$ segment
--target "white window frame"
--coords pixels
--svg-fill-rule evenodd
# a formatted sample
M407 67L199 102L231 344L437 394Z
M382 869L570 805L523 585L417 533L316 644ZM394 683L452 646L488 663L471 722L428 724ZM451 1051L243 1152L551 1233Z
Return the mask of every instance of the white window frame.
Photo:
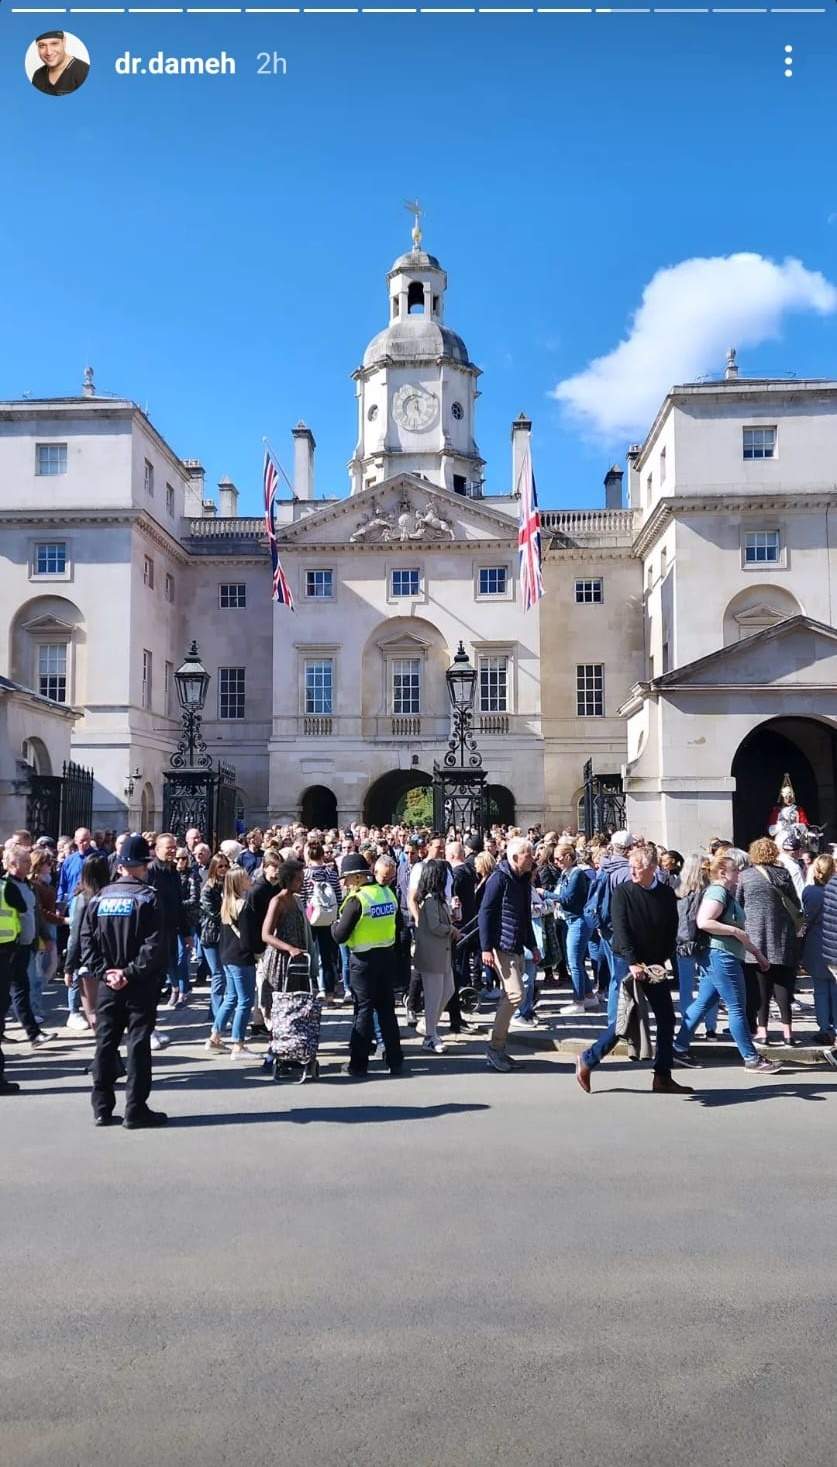
M667 472L667 449L664 445L660 450L659 461L659 482L661 486L666 482Z
M310 651L302 657L301 700L303 717L333 717L335 709L335 688L336 660L331 652ZM309 668L321 667L330 666L330 706L326 708L308 708L308 674ZM314 685L311 690L314 695L322 690Z
M304 598L309 601L316 602L333 602L336 598L335 585L336 587L335 571L333 567L320 564L302 567L303 589ZM325 575L331 576L331 590L326 594L318 594L310 592L308 586L308 576Z
M575 577L574 586L574 604L586 606L604 604L604 593L603 588L604 580L602 576ZM596 587L600 588L598 597L584 594L584 589ZM578 595L581 588L582 594Z
M423 568L419 565L399 561L388 563L386 568L387 580L387 604L402 605L416 604L426 601L426 593L425 574ZM416 572L418 576L418 590L405 595L396 595L393 591L394 576L396 572Z
M164 714L168 717L172 716L172 693L174 685L174 666L173 662L166 660L164 663Z
M581 718L602 718L606 716L605 693L605 663L585 663L576 665L576 717ZM601 711L589 711L586 707L582 709L579 705L579 699L584 696L585 702L590 695L595 702L596 693L600 694L601 704ZM594 675L592 685L588 687L587 678L587 670L592 670ZM595 674L597 670L599 674L599 687L595 686ZM581 673L584 673L584 684L582 685Z
M72 563L70 542L64 538L59 539L53 537L47 538L41 537L30 541L29 567L29 579L39 582L65 582L72 579ZM63 571L38 571L37 564L39 546L63 545L65 565Z
M421 654L409 653L405 655L393 655L388 660L388 700L390 717L420 717L422 712L423 688L423 669L424 659ZM415 665L417 676L417 706L408 708L396 708L395 681L397 670L408 663Z
M511 711L511 658L505 650L486 650L477 655L477 710L480 715L502 714L507 716ZM503 663L503 707L487 707L484 700L483 677L484 670L489 672L489 696L491 663Z
M149 589L153 590L155 586L155 570L153 557L144 553L143 574L143 583Z
M741 569L749 573L755 572L760 573L787 569L788 565L787 543L781 525L774 523L741 526ZM768 536L776 535L778 542L778 556L776 560L751 560L747 559L748 541L749 536Z
M146 458L144 460L144 489L145 493L148 498L153 498L155 494L155 486L154 482L155 478L154 467L153 462Z
M176 503L176 493L174 485L170 481L166 481L166 511L171 517L175 517Z
M236 582L227 582L219 583L218 588L218 605L221 610L247 610L247 583L238 581ZM244 595L243 601L236 600L233 604L228 600L224 605L223 595L224 589L230 590L234 587L238 589L243 589Z
M149 649L143 647L141 665L141 707L146 711L152 711L153 693L153 652Z
M51 697L56 701L66 705L70 703L70 679L71 647L70 640L53 637L45 637L35 642L35 672L34 687L41 696ZM50 692L41 692L41 676L60 678L63 674L59 671L48 671L43 675L41 667L41 654L51 650L63 651L63 662L64 698L54 697Z
M474 563L474 597L475 601L494 603L513 600L514 596L513 571L508 561L482 559ZM506 580L505 589L501 592L483 592L480 588L480 579L483 571L504 571Z
M35 447L35 477L57 477L62 476L68 472L68 443L64 441L36 440ZM63 450L63 460L59 452L58 456L63 466L52 470L43 471L41 467L41 449L51 450L49 449Z
M246 718L246 666L238 665L226 665L218 668L218 681L217 704L218 720L225 722L243 722ZM241 697L241 711L234 714L222 712L222 699L234 697ZM228 684L225 688L222 684L228 680L221 675L233 673L242 674L240 679L236 678L236 687L232 693Z
M168 603L174 605L176 596L175 578L171 572L166 572L164 579L164 589L165 599Z
M758 424L754 425L743 425L742 430L742 462L760 462L775 461L778 457L778 427L774 424ZM751 443L751 450L748 454L747 435L764 435L769 433L773 435L772 446L772 452L756 451L755 439ZM761 449L765 446L762 437Z

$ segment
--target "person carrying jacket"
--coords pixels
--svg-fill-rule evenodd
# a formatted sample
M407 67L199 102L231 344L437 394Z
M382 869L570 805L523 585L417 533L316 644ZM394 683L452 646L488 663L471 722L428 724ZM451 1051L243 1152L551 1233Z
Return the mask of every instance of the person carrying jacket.
M599 867L597 884L607 880L610 888L611 913L614 893L620 885L631 880L629 853L635 844L634 836L627 830L615 831L611 837L608 854ZM601 954L607 964L610 977L608 990L607 1015L609 1025L615 1024L621 984L627 972L628 964L613 945L612 917L599 931Z
M167 963L166 930L157 893L146 880L150 858L149 846L142 836L133 836L121 847L119 877L91 898L84 912L81 935L81 963L99 978L96 1011L96 1043L91 1100L96 1126L103 1127L113 1124L118 1053L123 1034L127 1033L126 1097L123 1124L127 1129L152 1128L166 1123L167 1115L150 1109L147 1102L151 1087L151 1035L154 1029L161 982Z
M394 1002L394 984L401 919L398 901L392 889L376 884L363 856L351 854L344 859L341 875L345 895L331 932L335 942L348 948L350 985L355 1004L354 1021L350 1038L350 1058L345 1072L355 1078L366 1077L370 1050L374 1040L373 1013L377 1013L384 1045L386 1063L392 1076L400 1073L404 1064Z
M502 989L486 1054L486 1066L500 1072L508 1072L516 1067L517 1062L508 1055L506 1047L511 1018L525 998L524 949L528 948L536 965L540 963L540 953L537 947L531 918L531 874L534 863L534 850L531 842L521 837L513 837L508 843L505 856L488 879L478 915L482 962L499 976Z

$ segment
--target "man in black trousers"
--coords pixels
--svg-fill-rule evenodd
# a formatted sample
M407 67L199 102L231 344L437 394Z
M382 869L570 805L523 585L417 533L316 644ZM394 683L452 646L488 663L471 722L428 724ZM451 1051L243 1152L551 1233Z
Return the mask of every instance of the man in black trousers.
M161 978L167 963L166 931L156 892L146 881L151 852L143 836L130 836L120 851L119 877L91 899L84 914L81 937L82 962L99 980L96 1010L96 1053L93 1068L92 1104L96 1126L103 1127L113 1124L119 1044L127 1030L126 1104L123 1125L128 1129L150 1128L164 1124L168 1117L147 1107L151 1084L151 1035L154 1028Z
M670 1094L691 1093L692 1088L678 1084L671 1076L675 1017L668 981L649 982L646 970L647 965L663 965L674 954L678 924L677 901L672 887L658 879L656 854L643 846L635 846L629 855L630 879L619 884L613 891L611 909L613 951L628 963L630 976L636 981L645 981L645 993L656 1020L656 1048L652 1088L654 1092ZM589 1094L591 1072L617 1043L616 1025L613 1021L595 1043L577 1058L576 1077L582 1089Z

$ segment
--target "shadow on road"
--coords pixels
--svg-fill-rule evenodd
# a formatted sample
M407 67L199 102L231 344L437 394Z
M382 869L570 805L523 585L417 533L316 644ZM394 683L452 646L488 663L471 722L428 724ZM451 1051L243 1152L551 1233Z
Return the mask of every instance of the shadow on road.
M320 1123L361 1124L438 1118L443 1116L490 1110L487 1104L446 1103L423 1107L398 1105L388 1106L365 1105L342 1108L331 1106L318 1107L312 1106L285 1111L202 1114L182 1117L170 1117L168 1129L204 1126L237 1125L283 1121L299 1124Z
M821 1082L807 1083L803 1081L771 1084L761 1084L756 1080L749 1089L735 1089L709 1090L697 1092L691 1097L692 1102L708 1108L732 1105L749 1104L769 1099L790 1098L797 1098L808 1101L823 1101L830 1095L837 1093L837 1082L825 1086Z

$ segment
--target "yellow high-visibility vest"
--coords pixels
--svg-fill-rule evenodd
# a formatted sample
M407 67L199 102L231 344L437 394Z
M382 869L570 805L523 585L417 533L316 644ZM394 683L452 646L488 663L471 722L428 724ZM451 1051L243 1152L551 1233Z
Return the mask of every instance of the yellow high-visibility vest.
M369 883L356 888L346 900L354 897L361 903L361 917L345 943L351 951L361 952L394 946L395 939L397 902L391 889L374 883Z

